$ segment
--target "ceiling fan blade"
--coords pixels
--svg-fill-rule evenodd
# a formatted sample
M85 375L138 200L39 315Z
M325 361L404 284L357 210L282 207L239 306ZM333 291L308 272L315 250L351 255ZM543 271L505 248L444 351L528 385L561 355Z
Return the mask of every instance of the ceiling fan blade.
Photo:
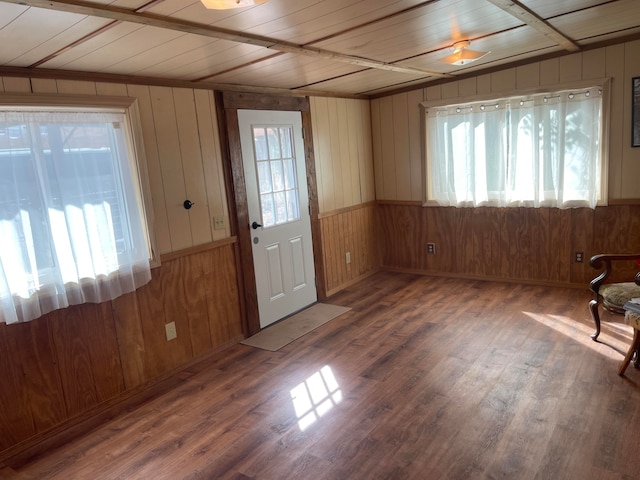
M460 50L439 60L449 64L456 65L463 65L479 59L490 53L491 52L484 52L466 49Z

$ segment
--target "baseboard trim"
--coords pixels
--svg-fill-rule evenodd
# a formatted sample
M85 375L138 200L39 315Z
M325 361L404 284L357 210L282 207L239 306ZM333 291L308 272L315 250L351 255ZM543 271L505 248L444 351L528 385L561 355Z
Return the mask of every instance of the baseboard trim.
M344 283L339 286L327 291L327 298L335 294L346 288L355 284L381 271L381 267L374 270L361 275Z
M385 271L437 277L446 278L465 279L469 280L498 282L552 287L556 288L589 289L589 285L585 283L555 282L536 280L511 278L505 277L482 276L476 275L460 274L445 272L435 272L416 269L400 268L387 266L382 266L380 270Z

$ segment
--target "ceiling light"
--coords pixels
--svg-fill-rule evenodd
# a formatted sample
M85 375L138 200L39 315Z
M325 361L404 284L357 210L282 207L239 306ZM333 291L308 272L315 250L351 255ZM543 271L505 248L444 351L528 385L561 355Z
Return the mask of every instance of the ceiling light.
M454 43L450 48L454 51L452 54L439 60L452 65L463 65L479 59L491 52L485 52L470 50L468 48L471 42L468 40L463 40Z
M246 7L260 4L264 3L269 0L201 0L205 7L209 9L228 9Z

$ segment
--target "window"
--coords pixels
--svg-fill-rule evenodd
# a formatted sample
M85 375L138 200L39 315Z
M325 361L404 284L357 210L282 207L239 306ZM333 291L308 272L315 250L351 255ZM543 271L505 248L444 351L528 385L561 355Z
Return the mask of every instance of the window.
M603 85L590 87L438 107L427 107L427 200L446 206L513 206L569 208L587 206L593 208L605 198L603 140Z
M292 126L285 126L271 127L253 127L252 134L253 136L260 194L261 218L263 227L267 228L298 220L300 216L298 197L298 189L296 181L295 159L292 130Z
M87 302L99 303L132 291L150 280L150 240L145 212L131 121L136 116L127 108L101 108L14 106L0 106L0 309L0 321L11 323L31 320L56 309Z

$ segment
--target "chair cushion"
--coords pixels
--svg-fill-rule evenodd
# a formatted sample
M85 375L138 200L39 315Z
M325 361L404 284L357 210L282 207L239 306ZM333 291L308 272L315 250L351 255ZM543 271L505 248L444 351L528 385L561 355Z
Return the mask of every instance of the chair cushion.
M628 325L632 326L635 330L640 330L640 314L633 312L627 310L626 312L625 310L625 323Z
M632 298L640 297L640 286L639 286L633 282L625 282L623 283L615 283L602 285L599 290L599 294L603 297L604 301L610 306L622 309L623 305Z

